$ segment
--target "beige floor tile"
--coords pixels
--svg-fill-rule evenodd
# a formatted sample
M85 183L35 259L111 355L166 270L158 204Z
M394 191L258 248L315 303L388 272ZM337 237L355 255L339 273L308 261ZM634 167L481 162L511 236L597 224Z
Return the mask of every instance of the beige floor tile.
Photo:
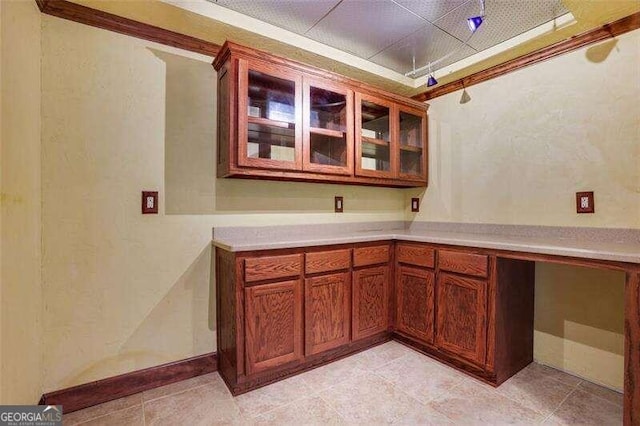
M442 394L466 378L463 374L445 366L420 353L410 353L383 366L375 370L375 373L398 387L415 398L422 402L427 402Z
M418 425L425 426L448 425L453 425L453 422L445 416L430 407L425 406L421 404L417 404L412 407L404 414L399 418L393 421L393 424L396 424L410 426Z
M392 361L404 356L409 353L415 353L415 351L395 341L391 341L351 356L353 360L357 361L360 368L369 371L374 370Z
M568 395L575 389L575 385L570 385L558 380L549 377L545 371L535 368L526 368L505 382L496 389L496 392L542 414L547 415L553 412Z
M329 388L318 395L331 406L350 424L372 423L376 424L389 423L399 419L420 403L420 402L403 392L397 387L372 373L366 373L361 376L356 377Z
M363 374L366 370L363 369L360 362L352 356L344 359L328 364L305 373L300 376L313 389L318 391Z
M327 424L332 425L344 424L344 421L339 414L318 396L313 397L305 398L263 414L262 414L252 420L257 424L284 425L323 425Z
M138 393L133 395L121 398L101 404L67 414L63 415L64 422L65 426L79 424L95 418L103 416L122 410L138 406L141 407L142 401L142 394Z
M582 381L578 387L578 389L595 395L608 401L616 404L622 407L623 403L623 394L596 384L586 381Z
M205 375L197 376L192 378L156 388L143 392L143 397L144 401L148 401L173 394L177 393L203 385L217 381L223 382L218 373L213 373Z
M579 390L575 390L552 415L546 420L545 424L556 425L592 425L596 426L622 425L623 413L622 407L598 397L593 394Z
M136 406L122 410L113 412L109 414L91 420L80 424L84 426L111 426L115 425L122 426L143 426L144 424L143 413L142 406ZM65 426L68 424L64 421Z
M233 399L224 394L216 383L211 383L173 394L144 403L145 425L173 425L180 424L199 425L222 424L236 424L243 423L239 408Z
M473 425L518 424L535 424L544 419L543 415L503 396L493 390L469 381L464 381L444 395L429 403L428 406L443 414L457 424Z
M545 366L539 363L533 362L528 366L524 369L536 374L545 376L554 379L571 386L575 386L582 382L582 379L578 377L572 375L550 367Z
M253 417L283 406L288 404L294 401L311 395L313 390L300 375L289 378L238 396L234 398L240 409L243 414L248 417Z

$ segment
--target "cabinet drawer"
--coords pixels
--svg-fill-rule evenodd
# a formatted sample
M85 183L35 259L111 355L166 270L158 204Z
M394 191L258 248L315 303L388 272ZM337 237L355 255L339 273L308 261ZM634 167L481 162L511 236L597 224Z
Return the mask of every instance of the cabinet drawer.
M439 269L473 276L484 277L488 277L488 256L479 254L452 251L440 250L438 262Z
M405 244L398 244L397 249L397 258L398 262L419 266L433 268L435 263L435 251L433 248L419 245Z
M355 267L385 263L389 261L389 245L382 245L380 246L376 246L356 248L354 250L354 260L353 262Z
M303 259L303 254L292 254L294 255L273 256L245 259L245 282L252 282L276 278L293 277L300 275L302 271Z
M351 253L350 249L344 249L340 250L326 251L321 252L309 253L305 254L305 262L306 274L312 274L331 271L335 271L349 269L351 265Z

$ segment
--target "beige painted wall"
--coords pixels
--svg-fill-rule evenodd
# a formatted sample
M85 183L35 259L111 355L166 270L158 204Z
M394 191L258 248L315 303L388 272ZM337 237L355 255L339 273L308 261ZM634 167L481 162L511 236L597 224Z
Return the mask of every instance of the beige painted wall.
M469 88L470 101L462 104L460 91L430 101L430 181L427 191L408 190L406 196L422 196L421 213L406 212L408 220L602 227L640 228L640 74L640 31L634 31L619 38L583 49ZM623 277L619 274L541 264L537 264L535 358L542 362L570 371L615 388L622 388L623 313L621 296ZM595 190L596 214L577 215L575 211L575 191Z
M211 59L50 17L42 17L42 109L43 355L44 391L49 391L215 350L211 285L210 236L212 226L414 219L452 221L591 226L640 227L638 125L638 43L638 32L624 36L604 63L586 60L585 49L468 89L472 102L459 105L460 92L434 100L431 109L431 181L418 216L404 211L405 200L419 191L234 180L214 180L215 88ZM576 307L590 301L575 302L570 298L582 281L572 273L539 264L537 286L536 358L581 373L581 367L602 373L595 380L618 387L615 336L603 342L591 328L618 334L621 314L616 308L586 307L600 313L596 320L539 302L557 299ZM597 215L575 217L573 192L592 188L596 190ZM139 214L140 190L160 190L161 215L143 216ZM587 274L599 283L591 292L597 298L603 289L619 287L619 276ZM345 195L347 214L331 213L333 195ZM549 340L550 354L541 353L541 335ZM592 359L593 365L573 367L577 358ZM613 356L593 358L597 350L607 351ZM588 51L597 58L598 49Z
M40 398L42 384L41 367L42 348L41 343L41 314L42 310L41 273L41 174L40 159L41 149L40 118L40 14L34 2L14 2L0 1L1 108L0 183L0 219L3 227L0 235L1 331L0 404L34 404Z
M404 192L392 189L240 180L215 180L215 73L208 58L43 15L42 56L43 225L44 337L44 389L50 391L215 350L214 318L210 268L210 242L212 226L388 220L404 220ZM159 190L161 215L140 215L140 190ZM333 214L333 196L344 195L346 214Z

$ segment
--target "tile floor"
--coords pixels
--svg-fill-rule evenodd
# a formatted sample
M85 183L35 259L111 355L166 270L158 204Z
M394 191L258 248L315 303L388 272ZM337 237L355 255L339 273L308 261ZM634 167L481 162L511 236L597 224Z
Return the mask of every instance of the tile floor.
M302 425L319 424L385 424L426 425L437 424L490 425L513 424L586 425L622 425L622 395L567 374L534 363L495 389L395 342L389 342L353 356L234 398L229 392L217 373L201 376L68 414L64 418L64 425L176 425L247 424Z

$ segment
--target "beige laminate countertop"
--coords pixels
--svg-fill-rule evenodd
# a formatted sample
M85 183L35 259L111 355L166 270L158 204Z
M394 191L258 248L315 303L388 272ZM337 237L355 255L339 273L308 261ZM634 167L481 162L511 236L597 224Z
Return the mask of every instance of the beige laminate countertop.
M540 254L634 263L640 263L640 230L608 230L600 228L570 228L499 225L487 225L479 224L476 229L467 224L457 227L453 224L449 226L435 226L397 222L370 224L369 230L365 224L307 225L290 226L219 228L214 229L213 245L233 252L302 247L393 240L431 243L493 249Z

